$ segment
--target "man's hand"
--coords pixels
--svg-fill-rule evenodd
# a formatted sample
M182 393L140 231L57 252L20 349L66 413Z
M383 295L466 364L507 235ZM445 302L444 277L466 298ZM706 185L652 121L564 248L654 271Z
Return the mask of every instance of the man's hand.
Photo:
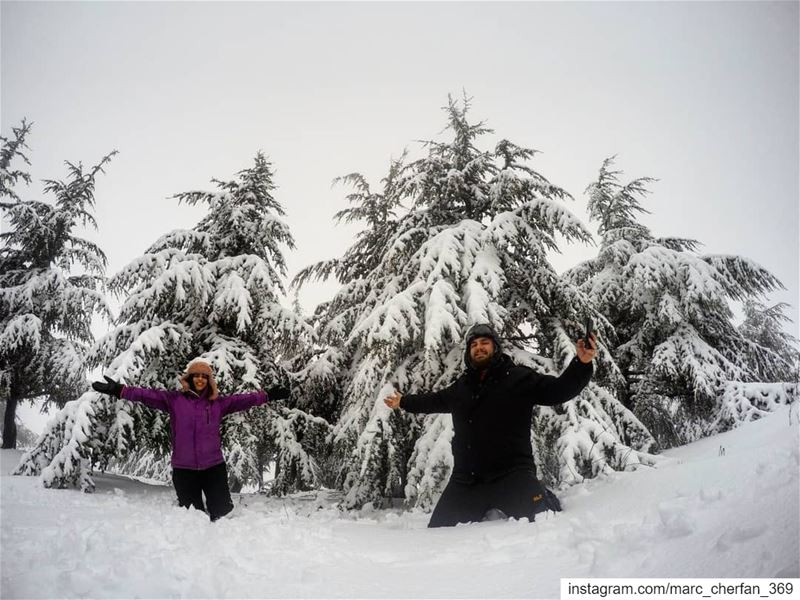
M384 398L384 402L389 408L394 409L399 408L402 396L399 392L395 391L393 394Z
M119 398L124 387L116 381L106 375L105 377L106 382L92 382L92 388L97 392L114 396Z
M584 339L580 338L577 342L576 349L576 353L580 361L584 363L590 363L596 355L597 341L595 334L593 332L590 338L590 347L586 347Z
M291 391L287 388L280 386L275 386L277 387L272 387L265 390L268 400L281 400L289 398L291 395Z

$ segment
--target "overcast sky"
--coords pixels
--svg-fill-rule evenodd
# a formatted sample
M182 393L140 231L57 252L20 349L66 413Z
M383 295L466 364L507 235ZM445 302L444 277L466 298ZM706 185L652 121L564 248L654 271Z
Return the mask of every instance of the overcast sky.
M98 232L89 234L107 252L112 275L166 231L194 226L202 209L178 205L169 195L192 189L211 189L210 178L227 179L250 165L258 149L270 156L297 249L287 253L290 276L312 262L340 255L352 242L357 226L334 226L332 214L344 207L345 188L330 188L333 177L359 170L377 187L389 163L406 148L419 153L415 140L436 138L444 126L447 95L465 91L474 98L471 115L496 130L486 149L500 136L541 151L532 166L576 197L571 210L586 223L584 189L595 177L604 158L616 154L626 177L655 176L644 222L657 234L695 238L703 243L702 253L743 254L773 271L788 288L770 299L791 303L794 335L798 333L798 172L799 40L797 2L631 3L191 3L41 3L4 1L0 6L2 25L0 114L4 136L25 116L35 123L29 142L34 182L21 196L41 199L41 178L65 178L64 159L92 165L112 149L120 150L96 188ZM595 248L578 246L553 259L559 271L595 254ZM334 284L305 288L300 300L308 312L335 290Z

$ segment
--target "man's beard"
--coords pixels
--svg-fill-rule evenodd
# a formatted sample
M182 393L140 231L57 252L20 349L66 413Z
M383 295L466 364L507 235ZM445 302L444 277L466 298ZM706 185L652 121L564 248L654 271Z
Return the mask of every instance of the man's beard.
M472 365L475 369L482 370L488 367L490 364L495 353L490 353L477 358L470 356L470 361Z

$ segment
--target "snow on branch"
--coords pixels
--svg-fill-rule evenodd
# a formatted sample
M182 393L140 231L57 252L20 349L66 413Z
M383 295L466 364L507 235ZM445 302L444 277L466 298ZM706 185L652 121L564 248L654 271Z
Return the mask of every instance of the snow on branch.
M556 466L557 472L545 474L552 484L562 486L578 483L601 474L635 469L642 465L651 466L660 460L650 452L655 449L655 441L640 421L630 412L613 399L607 390L591 382L578 398L564 405L564 411L567 421L555 429L557 434L552 447L546 447L538 439L537 448L540 462L546 466ZM536 431L554 430L548 422L557 423L561 421L553 407L539 407L534 420L537 424ZM557 456L558 460L553 460L548 454Z
M724 384L720 401L720 409L715 420L710 426L711 431L723 431L761 418L775 411L783 405L790 404L798 402L798 384L794 382L764 383L747 383L739 381L729 381Z
M115 379L128 380L138 377L152 364L156 362L158 357L182 354L186 346L191 343L192 334L182 324L167 321L154 324L143 322L130 326L122 326L113 331L98 343L97 355L101 356L106 353L112 353L119 347L126 348L114 357L109 366L109 371Z
M372 310L368 317L364 318L352 332L349 339L353 340L360 337L365 338L367 346L386 344L394 346L407 342L418 335L422 331L420 318L417 312L421 310L421 296L426 292L427 286L424 281L417 281L405 289L387 298L385 302Z
M513 214L520 217L542 234L546 234L546 243L551 250L557 251L558 247L554 239L555 234L561 235L568 241L576 241L586 243L593 243L591 234L584 224L559 202L548 198L536 198L511 211Z
M409 464L408 481L404 489L407 505L419 507L424 510L431 510L437 501L445 484L451 473L454 465L451 447L451 443L453 435L452 418L449 414L426 416L427 424L422 434L416 441Z
M190 230L178 229L165 234L156 240L145 252L149 254L154 254L166 250L175 249L179 249L189 253L206 254L211 250L211 237L209 233L192 229Z
M2 324L3 328L0 332L0 347L2 347L4 352L16 352L24 347L29 348L35 352L39 350L41 342L42 326L42 322L40 318L33 314L19 314Z
M445 343L457 342L460 338L462 329L466 323L466 315L458 305L459 298L453 286L449 281L442 279L435 282L430 291L425 312L425 323L424 344L426 348L435 351L439 349Z
M702 394L708 397L712 397L720 383L727 379L741 379L746 375L743 371L706 342L690 324L684 322L663 342L656 346L651 361L651 366L656 373L673 380L685 377L690 381L695 394Z
M746 300L749 296L760 295L779 289L785 289L783 285L774 275L754 261L740 256L711 255L699 257L714 268L724 282L727 294L734 300Z
M246 330L252 322L250 315L251 296L242 278L236 270L230 270L220 276L217 282L213 304L214 310L209 316L212 322L220 319L220 315L229 316L232 312L236 317L236 331L241 332Z
M91 477L91 449L87 443L93 435L95 403L100 401L100 395L95 392L87 392L78 399L67 403L49 422L33 449L23 455L13 475L36 475L41 473L43 485L47 487L66 487L70 485L78 486L85 491L93 491L94 483Z

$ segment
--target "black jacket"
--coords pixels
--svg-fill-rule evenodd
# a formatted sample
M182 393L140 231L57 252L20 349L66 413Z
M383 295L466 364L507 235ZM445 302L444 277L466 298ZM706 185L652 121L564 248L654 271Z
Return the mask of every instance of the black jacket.
M540 374L528 367L515 365L508 356L500 354L482 381L475 369L468 369L450 386L437 392L403 395L400 404L401 408L412 413L452 413L454 432L452 447L454 462L453 479L468 482L488 481L518 469L530 469L535 471L531 442L532 409L534 405L556 405L574 398L589 383L593 370L592 363L581 363L576 356L559 377Z

